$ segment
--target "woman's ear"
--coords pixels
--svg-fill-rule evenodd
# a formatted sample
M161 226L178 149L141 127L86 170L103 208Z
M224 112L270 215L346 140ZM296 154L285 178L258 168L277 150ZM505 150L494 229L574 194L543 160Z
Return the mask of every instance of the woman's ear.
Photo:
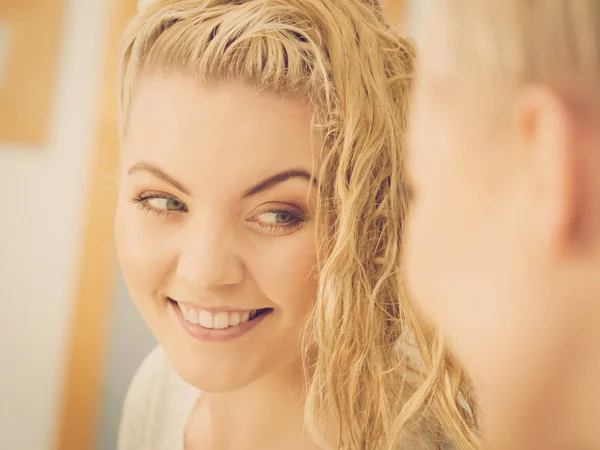
M583 202L587 183L585 174L586 154L582 141L579 137L578 123L575 113L564 98L553 90L545 86L533 85L522 89L517 95L513 115L519 151L525 152L523 160L530 164L531 189L533 189L532 228L539 231L546 242L543 246L555 256L569 252L581 237L579 232L586 219L586 213Z

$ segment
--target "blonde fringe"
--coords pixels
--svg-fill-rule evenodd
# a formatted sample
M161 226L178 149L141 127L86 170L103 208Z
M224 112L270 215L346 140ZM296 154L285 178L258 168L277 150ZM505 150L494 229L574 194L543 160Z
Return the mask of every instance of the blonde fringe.
M476 448L477 410L469 382L438 336L425 324L398 281L402 228L407 209L402 169L409 97L415 54L413 43L390 30L373 1L343 0L161 0L136 16L124 35L120 82L121 134L126 133L129 104L141 74L178 72L208 83L229 80L241 80L259 88L307 98L315 112L315 124L325 135L318 166L319 193L317 215L320 257L319 286L314 313L305 334L306 422L316 439L323 441L323 422L336 424L337 450L395 450L407 445L440 446L447 436L459 450ZM419 355L418 362L401 346L410 338Z

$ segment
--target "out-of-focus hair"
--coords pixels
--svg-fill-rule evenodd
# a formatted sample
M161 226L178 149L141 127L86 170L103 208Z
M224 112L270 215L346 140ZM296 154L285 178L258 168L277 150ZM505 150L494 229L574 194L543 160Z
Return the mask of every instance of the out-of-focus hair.
M570 90L576 86L598 99L600 87L600 2L596 0L462 0L458 2L446 0L432 0L430 12L443 18L444 37L435 41L447 44L445 51L446 67L452 67L458 82L463 82L483 89L476 89L482 100L487 100L489 107L497 109L511 99L512 93L528 83L540 83L559 90Z

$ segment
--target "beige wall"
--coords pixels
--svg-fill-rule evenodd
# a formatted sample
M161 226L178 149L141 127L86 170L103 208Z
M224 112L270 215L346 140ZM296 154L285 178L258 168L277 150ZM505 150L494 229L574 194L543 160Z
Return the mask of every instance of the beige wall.
M52 448L61 393L66 343L82 238L83 212L96 119L107 9L106 0L66 0L66 14L53 107L51 130L47 143L38 149L0 141L0 304L2 312L0 321L0 449L43 450Z

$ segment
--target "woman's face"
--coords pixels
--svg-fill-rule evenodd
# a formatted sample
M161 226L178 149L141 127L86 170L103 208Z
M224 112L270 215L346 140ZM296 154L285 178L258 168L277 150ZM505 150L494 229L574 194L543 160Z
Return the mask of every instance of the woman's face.
M503 373L518 360L521 372L532 355L523 355L522 362L515 351L537 334L543 335L540 311L547 310L548 292L544 292L545 267L543 246L544 214L539 194L544 191L531 170L530 151L523 151L525 139L518 139L517 130L527 130L526 126L508 126L509 118L499 115L507 122L494 121L491 107L482 101L484 92L473 93L475 83L469 83L470 72L457 68L448 56L453 53L443 32L445 21L434 15L423 27L429 32L421 48L420 71L417 79L413 110L412 133L408 168L415 191L408 223L404 254L408 281L412 291L427 314L450 340L455 350L474 378L482 395L498 392L510 377L497 378L494 374Z
M322 140L311 128L311 110L305 102L261 92L241 83L225 83L203 86L186 77L170 76L141 79L132 102L122 152L119 199L115 223L116 243L119 261L134 302L176 369L185 380L204 391L228 391L240 388L264 375L297 359L299 355L299 338L314 299L316 254L314 243L312 170L315 153Z
M430 32L422 47L422 55L413 108L412 139L409 161L409 171L415 190L408 227L405 255L408 281L413 292L426 312L450 339L460 357L472 371L476 379L501 362L494 356L506 340L494 332L499 326L519 328L516 323L508 323L513 318L520 318L508 311L507 298L517 299L527 291L531 256L535 253L525 224L532 202L521 190L524 184L515 168L520 166L517 148L510 148L507 136L495 134L475 95L464 90L459 75L446 57L446 47L442 32L432 31L443 29L440 23L432 19L427 25ZM485 358L480 355L480 348L486 348Z

